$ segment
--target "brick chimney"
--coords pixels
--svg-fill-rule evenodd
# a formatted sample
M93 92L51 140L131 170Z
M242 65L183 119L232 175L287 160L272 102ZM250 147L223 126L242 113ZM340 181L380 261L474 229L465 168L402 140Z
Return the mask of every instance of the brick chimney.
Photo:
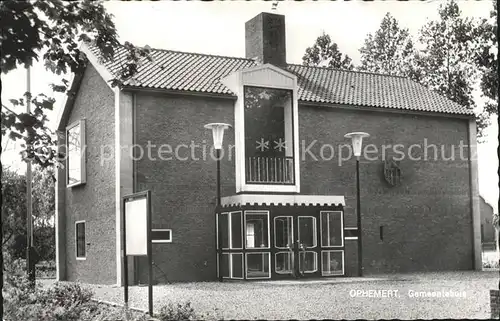
M286 48L285 25L285 16L281 15L263 12L245 23L245 43L246 57L252 59L257 58L262 64L269 63L281 67L286 66Z

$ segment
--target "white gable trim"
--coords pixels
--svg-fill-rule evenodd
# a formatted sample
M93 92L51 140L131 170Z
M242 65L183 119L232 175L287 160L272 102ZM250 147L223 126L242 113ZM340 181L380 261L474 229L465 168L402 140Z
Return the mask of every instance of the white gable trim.
M81 51L85 53L87 58L89 61L97 71L99 74L104 80L110 89L114 90L114 89L111 85L110 81L114 78L112 74L100 63L98 59L92 52L88 46L84 43L82 43L80 50Z
M296 76L293 74L272 64L267 63L265 64L256 66L240 70L239 72L244 73L254 72L257 71L261 70L270 69L275 72L279 73L284 76L292 79L296 79Z
M88 60L97 71L106 83L110 89L114 92L116 88L112 88L110 81L114 77L103 65L99 63L98 58L94 55L86 44L82 42L79 47L79 50L86 54ZM74 103L74 99L69 99L67 92L64 97L56 119L56 130L62 127L64 128L66 124L62 123L64 116L72 106ZM69 86L68 91L74 90L78 91L80 89L75 87L75 85L80 86L81 77L83 77L83 74L79 75L72 73L70 77ZM74 83L78 81L78 84Z

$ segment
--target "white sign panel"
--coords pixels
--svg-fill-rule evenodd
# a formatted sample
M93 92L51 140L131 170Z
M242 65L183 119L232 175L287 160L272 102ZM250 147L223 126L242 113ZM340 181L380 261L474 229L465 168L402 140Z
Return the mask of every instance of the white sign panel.
M125 202L125 213L126 245L126 255L139 256L147 255L147 198L141 198Z

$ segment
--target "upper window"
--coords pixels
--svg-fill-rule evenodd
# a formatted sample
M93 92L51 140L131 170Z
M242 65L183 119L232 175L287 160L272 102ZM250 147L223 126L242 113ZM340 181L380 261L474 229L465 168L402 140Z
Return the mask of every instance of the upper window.
M76 253L76 258L79 259L85 259L86 257L86 249L85 228L85 221L79 221L75 223Z
M86 172L85 168L86 164L85 159L85 124L84 120L80 120L67 127L66 131L67 151L66 160L67 186L73 186L86 183Z
M246 184L280 184L293 185L295 177L294 172L292 107L292 90L248 86L244 86L244 117L245 139L245 154Z

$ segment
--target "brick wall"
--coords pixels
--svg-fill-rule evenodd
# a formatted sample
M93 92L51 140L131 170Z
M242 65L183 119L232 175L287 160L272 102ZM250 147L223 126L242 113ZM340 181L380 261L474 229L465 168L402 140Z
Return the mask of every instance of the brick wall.
M69 124L82 118L86 118L86 140L87 144L86 157L86 169L87 175L86 184L65 189L66 237L66 248L67 280L107 284L116 283L115 232L115 180L114 153L111 148L114 143L114 94L90 63L86 70L76 97L73 109L69 117ZM86 243L91 243L86 246L86 260L76 260L75 253L75 221L86 220ZM101 146L109 146L107 155L111 160L101 163Z
M318 157L317 162L306 153L306 160L301 160L301 192L305 194L324 194L345 195L346 200L345 215L345 227L356 226L355 157L338 164L338 145L349 142L342 137L350 131L366 131L372 135L363 144L374 143L379 151L379 160L360 160L361 200L363 235L363 265L367 273L450 270L464 270L473 268L472 224L470 199L469 166L467 160L443 161L439 151L438 160L402 160L400 164L402 171L402 183L394 188L385 182L381 157L382 144L403 144L406 148L412 144L424 145L424 138L429 144L444 145L445 156L450 157L452 148L459 159L460 141L467 145L467 120L377 112L356 112L330 108L301 106L299 112L300 140L304 142L306 147L315 140L319 141L309 150L319 156L322 144L330 144L336 147L333 160L325 161ZM413 158L424 157L422 150L415 148L412 154ZM380 240L379 227L384 225L384 241ZM331 157L330 149L323 148L325 158ZM429 149L430 158L435 158ZM463 155L468 155L465 147Z
M153 158L145 157L135 162L136 184L136 191L148 189L152 190L152 202L153 228L172 228L173 241L169 244L153 244L153 261L161 268L154 267L155 280L159 282L208 280L216 278L215 232L216 164L210 156L210 149L213 143L211 132L202 127L209 122L223 122L234 124L234 109L232 100L200 98L176 95L154 95L139 93L136 97L136 143L146 148L148 142L157 147L151 147ZM222 196L233 195L235 190L234 155L231 161L225 156L221 163ZM158 150L161 144L169 144L173 151L183 143L188 146L192 143L197 144L194 155L199 161L190 156L191 150L187 147L180 147L179 156L186 159L161 160L158 156ZM147 263L143 258L138 261L139 272L139 281L143 283L147 282ZM231 130L225 134L223 148L227 149L228 144L234 144L234 132ZM203 160L203 145L206 149L206 160Z
M363 223L364 268L366 273L375 273L472 269L473 260L472 233L469 181L469 166L467 160L403 160L400 165L402 169L402 184L393 188L384 181L382 160L371 161L363 159L361 163L361 188ZM208 156L206 160L149 160L145 158L136 162L136 190L152 189L153 199L153 228L173 228L173 243L153 245L154 261L160 268L154 268L156 281L209 280L215 277L215 244L213 210L215 203L215 164ZM373 143L380 149L382 144L423 145L426 138L428 144L444 145L445 157L450 156L452 144L458 159L460 141L467 145L467 120L375 112L355 112L330 108L301 106L299 110L300 151L317 139L310 151L318 157L318 162L307 154L301 162L301 194L346 196L345 227L356 226L355 203L355 160L351 159L338 164L337 149L332 160L322 160L320 154L321 144L330 144L334 147L348 142L342 137L347 132L361 130L369 132L372 136L364 144ZM211 133L202 128L205 123L220 121L233 123L233 102L229 100L161 95L138 94L136 98L136 142L142 146L168 144L174 149L179 144L206 144L208 152L212 141ZM234 156L232 161L222 160L222 196L234 194ZM346 245L353 253L346 253L349 262L355 263L357 257L355 241L348 241L354 244ZM146 282L147 278L145 261L139 261L139 282ZM225 138L225 146L235 143L232 130ZM420 149L413 149L413 158L424 156ZM384 225L384 241L380 240L379 227ZM348 266L348 274L355 275L355 265ZM189 150L183 146L180 156L188 156ZM330 149L324 149L324 157L330 157ZM201 157L201 148L198 146L196 156ZM154 156L157 152L157 147L152 149ZM437 158L442 159L439 149Z

